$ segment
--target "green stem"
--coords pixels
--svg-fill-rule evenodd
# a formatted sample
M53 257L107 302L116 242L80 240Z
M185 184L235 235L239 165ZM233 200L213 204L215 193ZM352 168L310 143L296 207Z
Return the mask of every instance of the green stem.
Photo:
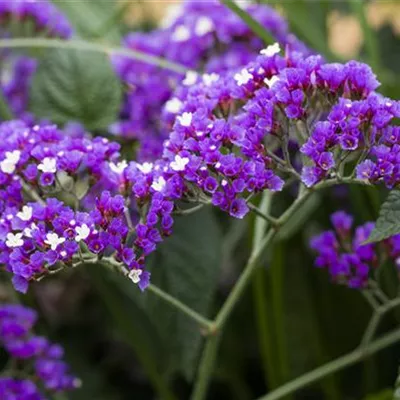
M261 357L265 379L265 383L270 382L277 384L278 380L278 370L272 365L273 357L271 357L271 353L273 350L273 341L270 336L269 321L268 315L269 309L266 299L267 288L266 287L266 274L265 268L258 268L258 269L253 278L253 298L256 317L256 324L258 332L259 349L261 354ZM258 245L261 241L268 224L268 219L263 218L269 211L271 207L271 197L269 193L265 191L260 206L259 213L254 213L262 218L256 218L255 222L254 231L253 248Z
M256 325L258 336L258 343L265 383L270 387L277 387L279 384L279 371L274 364L276 347L274 345L274 339L272 336L272 331L270 322L272 319L270 308L265 294L268 293L268 288L266 283L267 277L265 268L258 268L253 277L253 286L252 284L253 294L254 310L256 317Z
M44 38L20 38L16 39L0 39L0 48L48 48L65 49L97 52L106 54L107 55L117 55L148 63L166 69L179 73L185 73L189 70L181 65L167 60L163 58L147 54L143 52L126 48L120 48L108 46L103 44L90 42L81 40L68 40Z
M242 273L221 309L215 320L217 330L223 327L246 287L249 280L256 266L259 259L268 246L275 237L278 232L306 200L312 192L311 191L307 191L298 197L290 207L277 221L277 227L274 229L270 228L268 232L263 239L254 246L249 259Z
M191 398L191 400L202 400L205 398L211 377L212 376L211 371L213 371L217 352L221 334L216 334L208 337L205 346L200 362L200 365L196 381Z
M42 205L43 205L47 204L45 202L37 192L37 191L28 184L22 179L20 179L20 181L23 191L33 200L37 202Z
M206 205L202 203L190 208L186 209L182 209L175 211L174 212L175 215L189 215L195 213L201 209Z
M240 7L232 0L221 0L219 1L240 17L256 35L260 37L264 42L267 45L274 43L276 41L263 26L248 13Z
M200 325L205 330L203 334L209 334L215 331L214 323L186 305L178 299L172 296L153 284L150 284L147 288L147 290L157 296L161 299L169 304L173 307L180 311ZM125 266L119 263L112 258L108 257L100 261L96 259L92 260L85 260L83 264L101 264L108 268L114 268L121 272L124 275L128 275L129 272Z
M276 219L268 214L259 209L258 207L251 203L248 203L248 206L250 210L254 212L254 214L261 218L262 219L266 222L273 226L276 226L277 224L277 219Z
M176 298L163 291L163 290L152 284L150 284L147 289L147 290L151 292L171 305L183 313L196 322L207 331L204 333L208 333L212 331L214 326L213 322L204 317L194 310L187 306Z
M2 90L0 90L0 116L1 120L5 121L6 120L12 120L14 117L13 113L11 110L9 106Z
M370 321L366 329L360 344L355 350L326 364L291 381L259 399L260 400L276 400L288 395L323 378L324 377L365 359L369 356L395 343L400 340L400 330L395 330L374 341L371 341L378 327L378 325L383 315L400 305L400 298L396 298L381 306L374 312Z
M366 348L358 348L351 352L309 372L275 390L259 399L260 400L276 400L295 392L321 379L326 376L341 370L365 359L375 353L400 341L400 330L395 330L372 342Z
M289 378L290 373L289 372L287 348L286 344L287 336L286 338L285 319L284 292L285 256L285 252L283 242L279 242L274 246L273 257L270 268L271 286L270 288L272 297L273 321L273 327L275 334L275 342L277 358L276 357L277 365L274 367L278 369L279 384L286 382Z
M215 320L217 330L218 329L222 329L234 308L239 300L247 285L258 262L259 258L263 252L271 242L276 235L277 231L272 229L270 229L267 234L262 240L260 244L255 248L250 257L246 266L222 307Z

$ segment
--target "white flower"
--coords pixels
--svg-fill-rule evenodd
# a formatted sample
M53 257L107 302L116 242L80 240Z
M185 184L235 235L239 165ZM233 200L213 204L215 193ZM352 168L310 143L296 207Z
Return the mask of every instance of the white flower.
M190 86L196 83L198 76L198 75L196 72L192 71L188 71L186 74L185 78L182 83L186 86Z
M109 165L111 170L117 174L122 174L125 169L126 169L128 165L126 160L124 160L116 164L114 162L110 162Z
M11 174L15 171L16 167L16 165L12 163L7 160L3 160L0 164L0 168L3 173L7 174Z
M281 50L279 43L275 43L271 45L270 45L266 48L260 51L260 54L270 57L274 56L274 55L279 53Z
M24 205L26 206L23 206L22 211L21 211L17 213L17 217L21 219L23 221L29 221L32 217L32 211L33 211L32 207L28 206Z
M90 231L89 227L85 224L80 225L82 226L77 226L75 229L75 230L77 234L75 238L75 241L78 242L82 240L84 240L90 235Z
M32 223L28 229L28 227L23 230L23 234L27 237L31 238L32 236L32 231L37 230L38 228L38 226L34 223Z
M162 192L164 189L166 185L166 181L165 181L164 177L160 176L157 180L153 182L151 186L153 189L154 190L158 192Z
M5 159L1 161L0 166L0 168L3 173L10 174L14 172L16 168L16 166L19 161L21 153L19 150L13 150L15 151L5 153Z
M38 165L38 169L45 173L55 173L57 170L56 165L56 161L58 161L54 158L46 157L42 160L41 164Z
M268 88L272 88L275 83L279 81L279 77L275 76L272 76L271 79L266 78L264 79L264 83L270 87Z
M11 152L6 152L6 158L8 161L13 163L16 164L19 162L21 153L19 150L15 150Z
M190 37L190 31L187 27L183 25L178 25L180 26L176 27L171 37L172 41L178 42L182 42L187 41Z
M153 169L153 164L148 162L144 162L143 164L136 164L137 168L144 174L146 174L150 173Z
M176 114L181 110L182 106L182 102L177 98L173 98L168 101L165 106L165 109L167 112Z
M177 19L182 13L182 6L179 4L176 4L168 6L167 11L160 24L161 28L169 28Z
M242 9L247 9L252 3L252 1L250 0L234 0L235 3Z
M195 26L195 31L196 35L201 36L203 36L210 32L214 31L214 25L213 21L209 18L205 16L201 16L198 20Z
M24 243L24 241L22 239L23 234L21 233L12 234L11 232L7 234L6 239L6 246L10 248L13 248L22 246Z
M170 167L175 171L184 171L186 167L186 166L189 162L189 158L185 157L181 157L180 155L176 155L174 161L170 163Z
M203 82L206 86L210 86L211 85L218 80L220 76L219 75L215 73L210 73L212 74L205 74L202 76Z
M178 120L181 125L185 127L189 127L191 125L192 121L193 114L188 112L184 112L182 115L177 117Z
M50 246L53 251L57 249L58 245L63 243L66 239L62 237L60 237L55 233L49 233L46 235L46 239L43 241Z
M129 280L130 278L132 282L136 284L140 282L141 278L140 277L142 273L142 270L140 269L133 269L129 272L128 276Z
M254 78L252 74L251 75L247 69L243 69L240 73L235 74L234 78L238 85L241 86L248 83L250 81Z

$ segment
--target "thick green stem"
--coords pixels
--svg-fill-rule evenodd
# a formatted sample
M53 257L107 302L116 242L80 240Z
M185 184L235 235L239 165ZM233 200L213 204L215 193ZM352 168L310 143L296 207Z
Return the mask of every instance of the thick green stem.
M216 334L208 337L204 348L199 367L198 374L193 392L190 400L202 400L205 398L208 388L210 380L212 375L209 371L213 371L217 352L218 350L221 334Z
M245 289L257 264L259 258L263 252L271 242L276 235L277 230L270 229L267 234L258 246L253 251L245 268L218 314L215 321L217 329L222 329L230 315L233 309L236 305Z
M90 42L81 40L70 40L39 38L20 38L16 39L0 39L0 48L49 48L64 49L88 51L100 52L109 55L117 55L148 63L166 69L179 73L185 73L189 70L182 65L172 62L160 57L150 55L141 51L124 48L111 47L103 44Z
M265 378L265 382L278 382L278 370L270 363L274 360L270 356L273 349L273 341L270 336L271 331L269 328L269 317L268 313L270 308L268 307L266 297L267 290L266 285L266 270L263 268L258 268L253 277L253 295L254 307L256 318L256 324L258 332L258 337L259 347ZM264 219L261 215L261 218L256 218L255 220L253 244L253 248L261 242L268 224L268 219ZM262 199L259 210L262 215L267 215L270 211L272 200L270 193L265 192ZM260 216L257 212L256 215Z
M10 108L4 95L2 90L0 90L0 116L1 120L5 121L6 120L11 120L15 117L14 116Z
M215 330L221 334L224 327L235 306L236 306L248 284L261 256L277 234L279 230L290 218L298 209L308 197L312 191L305 191L301 190L301 193L297 199L278 221L277 227L269 229L267 233L264 237L261 236L258 241L254 243L250 257L242 273L239 278L215 319ZM197 400L201 400L205 398L207 386L214 368L210 368L204 373L199 373L199 381L196 385L193 399ZM204 371L203 363L207 362L212 367L207 358L203 356L200 366L200 371ZM207 343L205 351L207 351L208 345Z
M282 398L317 381L330 374L334 373L365 359L371 355L383 349L400 341L400 330L395 330L372 342L366 347L362 348L358 348L351 352L328 363L314 370L299 377L268 394L258 399L260 400L277 400Z
M266 45L272 44L276 41L263 26L248 13L245 11L232 0L220 0L222 4L223 4L240 17L257 36L263 40Z
M260 400L276 400L282 398L319 380L326 376L336 372L349 366L365 359L369 356L399 341L400 339L400 330L396 330L383 336L382 338L372 341L373 337L377 330L380 321L382 316L400 305L400 298L396 298L381 306L375 310L362 338L360 345L353 351L326 364L291 381L259 399Z

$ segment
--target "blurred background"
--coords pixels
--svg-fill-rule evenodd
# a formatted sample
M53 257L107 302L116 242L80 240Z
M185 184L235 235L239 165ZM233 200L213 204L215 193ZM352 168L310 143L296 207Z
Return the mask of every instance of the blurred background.
M265 255L243 300L232 316L224 334L208 399L246 400L255 398L301 374L349 351L357 346L370 316L370 309L357 291L331 284L327 272L313 268L313 255L308 246L310 236L329 227L329 214L341 208L354 214L358 224L376 219L380 204L386 193L364 188L337 188L315 196L282 234L272 250ZM22 302L40 311L40 331L64 345L72 369L83 381L82 388L65 396L72 400L143 400L168 397L170 384L179 399L188 399L195 374L202 343L201 333L192 322L149 294L140 295L123 277L93 267L48 279L34 285ZM251 216L243 221L233 220L215 210L207 209L178 221L175 233L153 257L152 262L159 271L155 282L200 312L213 317L237 278L248 256L251 244L249 232L254 222ZM308 45L332 60L358 59L371 63L382 83L381 92L395 99L400 99L400 0L365 2L366 23L380 53L371 60L362 20L348 1L292 1L269 2L287 19L291 30ZM180 1L54 0L55 5L65 13L81 38L118 46L125 35L132 31L152 31L178 6ZM286 399L349 399L380 400L391 399L399 365L400 346L396 345L373 356L367 360L329 377ZM387 293L395 294L398 279L393 268L383 268L382 282ZM386 317L379 331L383 332L400 324L400 311ZM9 297L8 287L1 285L0 296L5 302ZM282 197L276 207L280 208L292 201L289 195Z

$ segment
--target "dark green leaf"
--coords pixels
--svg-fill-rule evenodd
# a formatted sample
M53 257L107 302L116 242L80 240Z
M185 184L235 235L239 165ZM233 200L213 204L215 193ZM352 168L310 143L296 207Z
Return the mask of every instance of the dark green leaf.
M211 209L204 209L194 214L179 218L174 229L174 234L163 243L155 254L147 263L148 267L152 274L152 283L161 288L201 314L206 316L216 287L221 257L222 237ZM190 381L193 376L202 338L199 326L185 315L180 313L170 305L150 292L142 293L127 279L115 273L107 278L107 285L102 286L102 298L108 299L107 290L118 292L124 299L124 310L115 304L113 308L117 313L113 317L126 325L120 324L120 328L126 332L125 336L129 337L133 336L133 331L143 323L143 314L145 319L152 326L147 330L159 336L158 343L162 344L165 357L161 364L164 372L170 374L177 372L182 374ZM131 339L140 346L141 340L137 339ZM156 359L161 359L161 355L153 354ZM137 308L141 313L132 311Z
M137 301L132 301L133 297L129 295L137 289L125 278L112 271L107 270L101 266L89 266L88 271L95 288L99 291L101 301L104 303L110 314L111 320L117 328L122 338L133 350L152 384L162 398L173 400L174 398L167 387L164 375L165 363L165 354L162 339L153 323L140 306Z
M176 223L174 234L160 248L151 261L152 282L201 314L207 315L216 286L221 258L222 237L211 209L204 209L197 213L180 219ZM164 334L169 345L170 352L173 356L170 366L171 373L175 370L183 374L188 380L192 380L201 343L201 333L199 327L186 316L179 313L166 303L149 293L146 300L146 309Z
M380 214L375 227L368 240L368 243L381 241L394 235L400 233L400 191L394 189L389 195L387 199L381 207Z
M40 62L37 72L34 78L31 90L31 111L39 117L46 118L56 123L62 124L72 120L83 123L87 129L104 129L117 119L122 93L121 86L111 67L109 60L106 56L98 53L62 49L49 51Z
M393 397L393 390L389 389L387 389L377 393L375 393L367 396L364 400L397 400L397 397Z
M73 25L78 35L84 38L94 38L100 35L110 41L119 43L121 36L120 26L121 28L120 18L117 19L113 16L120 16L120 11L125 7L120 2L105 0L85 0L77 1L53 0L57 7L64 12ZM109 28L105 32L105 27Z

